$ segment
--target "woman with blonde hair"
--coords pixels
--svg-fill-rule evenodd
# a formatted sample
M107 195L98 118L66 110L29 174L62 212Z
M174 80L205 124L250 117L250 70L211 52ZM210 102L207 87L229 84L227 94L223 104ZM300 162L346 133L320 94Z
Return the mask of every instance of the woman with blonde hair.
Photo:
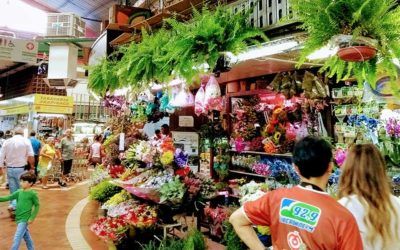
M345 162L343 166L343 171L341 175L339 186L339 202L349 210L355 216L363 241L364 249L388 249L386 250L399 249L400 245L400 199L391 194L391 188L388 176L386 175L384 159L378 149L372 144L357 144L350 148Z
M39 178L41 178L42 188L44 189L48 189L47 183L48 179L48 175L47 174L48 172L52 167L53 160L59 156L55 147L54 137L48 137L46 141L46 144L42 147L39 155L38 170Z

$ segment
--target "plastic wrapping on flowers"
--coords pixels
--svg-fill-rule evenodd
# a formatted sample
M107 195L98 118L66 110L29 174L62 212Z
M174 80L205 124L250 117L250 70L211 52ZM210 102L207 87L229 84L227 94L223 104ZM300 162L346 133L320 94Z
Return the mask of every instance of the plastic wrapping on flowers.
M107 242L112 242L116 244L118 244L125 236L126 238L126 232L128 229L128 224L124 219L115 217L103 217L101 218L100 218L92 224L90 228L92 232L93 232L99 237L103 240Z

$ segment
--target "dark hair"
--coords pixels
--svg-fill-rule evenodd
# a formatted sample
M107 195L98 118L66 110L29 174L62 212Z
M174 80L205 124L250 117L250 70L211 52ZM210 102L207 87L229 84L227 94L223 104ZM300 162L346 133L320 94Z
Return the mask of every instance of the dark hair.
M157 134L161 133L160 129L156 129L155 132L155 134Z
M97 134L97 135L94 136L94 140L96 141L100 141L102 136L102 135Z
M4 132L0 130L0 137L1 139L4 135Z
M35 131L31 131L30 134L30 136L35 136L36 134L36 132Z
M168 129L169 129L169 125L165 124L164 123L161 127L161 128Z
M294 147L293 154L293 162L298 168L301 175L306 178L315 177L320 177L324 175L328 168L329 164L332 160L332 148L331 144L327 141L321 138L311 136L307 136L296 143Z
M121 160L117 157L116 157L112 159L112 165L121 165Z
M36 175L32 173L28 172L26 173L25 173L20 176L20 180L24 181L28 181L29 183L33 185L36 181Z

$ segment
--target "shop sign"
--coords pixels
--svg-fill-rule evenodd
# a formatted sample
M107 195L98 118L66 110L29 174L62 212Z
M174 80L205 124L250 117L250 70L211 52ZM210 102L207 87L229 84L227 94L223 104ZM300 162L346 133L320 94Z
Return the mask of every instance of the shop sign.
M8 37L0 36L0 60L6 60L10 61L27 63L32 64L36 64L37 62L38 47L38 43L32 40L25 40Z
M179 116L179 127L194 127L194 120L193 116Z
M20 114L24 114L29 113L29 105L25 104L23 105L7 106L1 109L0 115L9 115Z
M73 112L73 108L74 104L72 96L59 96L51 95L35 94L34 99L34 110L39 113L46 113L67 114L72 114Z

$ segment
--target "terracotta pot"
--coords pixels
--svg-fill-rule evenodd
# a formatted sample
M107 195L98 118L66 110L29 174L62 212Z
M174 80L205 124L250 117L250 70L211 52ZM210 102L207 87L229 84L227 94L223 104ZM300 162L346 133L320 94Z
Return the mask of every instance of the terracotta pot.
M234 93L239 91L240 89L240 87L239 82L229 82L228 84L227 82L226 88L226 92L229 93Z
M348 47L340 48L337 54L341 60L351 62L360 62L369 60L375 57L376 53L376 49L368 46L350 46Z

